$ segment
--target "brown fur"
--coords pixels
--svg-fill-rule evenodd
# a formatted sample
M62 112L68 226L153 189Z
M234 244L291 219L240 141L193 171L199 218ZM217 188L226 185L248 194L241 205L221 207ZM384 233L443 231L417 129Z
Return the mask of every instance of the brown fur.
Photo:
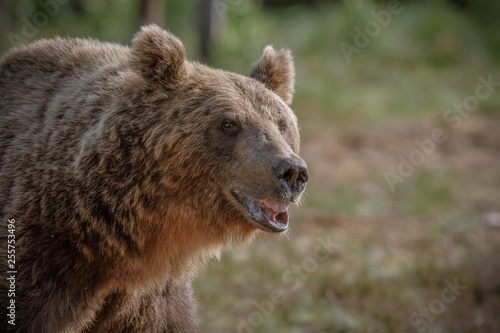
M6 259L7 234L5 226L7 219L16 219L16 326L7 325L4 313L0 320L2 328L24 332L192 332L196 330L190 281L193 273L200 264L219 253L223 246L248 242L259 228L230 193L235 188L259 198L273 197L282 200L299 201L300 193L293 195L281 189L270 170L279 158L298 159L299 138L296 117L283 101L290 104L293 91L293 64L288 51L275 52L269 46L252 71L251 78L210 68L185 59L184 47L178 39L156 26L143 27L134 39L131 48L89 39L64 39L44 40L12 50L0 62L0 180L1 256ZM221 132L220 122L229 117L242 127L241 133L232 136ZM1 309L7 306L6 260L1 260Z
M294 90L294 81L295 73L292 56L290 50L283 50L276 52L270 45L264 49L263 57L259 61L255 63L249 76L264 83L268 89L272 90L286 102L286 104L290 105L292 101Z

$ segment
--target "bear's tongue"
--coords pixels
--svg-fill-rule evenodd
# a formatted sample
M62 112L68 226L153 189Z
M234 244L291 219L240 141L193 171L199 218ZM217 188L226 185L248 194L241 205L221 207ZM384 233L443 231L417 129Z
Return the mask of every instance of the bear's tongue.
M288 224L288 204L283 202L269 199L265 199L267 200L260 201L261 208L264 213L268 218L271 222L277 223Z

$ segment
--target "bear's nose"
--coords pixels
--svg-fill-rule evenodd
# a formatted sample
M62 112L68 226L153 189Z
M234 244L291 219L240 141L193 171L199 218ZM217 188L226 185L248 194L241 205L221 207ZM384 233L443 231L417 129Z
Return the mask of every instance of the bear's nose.
M308 180L308 171L306 162L297 157L293 159L283 159L279 162L275 168L273 168L276 176L281 183L287 186L290 191L295 192L300 192L305 188L305 184Z

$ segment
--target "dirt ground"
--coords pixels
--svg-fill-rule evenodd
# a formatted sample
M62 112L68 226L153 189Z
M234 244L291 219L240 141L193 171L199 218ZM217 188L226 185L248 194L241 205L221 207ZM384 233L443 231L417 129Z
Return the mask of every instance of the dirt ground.
M441 168L457 174L476 180L478 184L485 183L500 185L499 173L500 169L500 116L495 116L470 118L455 130L438 120L434 119L423 120L415 123L403 122L393 122L381 126L353 125L349 126L343 125L333 126L303 135L301 151L303 156L310 166L313 175L311 179L327 185L338 183L342 183L345 179L354 178L358 179L374 172L395 171L398 164L397 156L402 155L408 160L409 155L413 150L420 150L414 140L422 141L431 139L432 131L437 128L442 128L448 138L442 143L435 143L434 153L426 155L424 164L420 167L431 169Z
M326 131L309 132L303 137L302 154L310 167L312 190L326 188L333 193L329 200L336 201L335 189L353 186L355 205L371 205L367 212L356 210L350 214L324 205L319 209L306 205L296 212L301 223L293 237L297 243L304 242L313 235L330 234L340 250L352 243L368 243L369 250L363 252L373 264L380 262L385 269L374 270L374 275L380 277L396 276L411 262L421 261L423 256L431 259L434 269L447 276L452 270L457 277L472 272L470 292L475 296L456 305L460 318L455 314L444 320L444 329L436 331L468 331L495 332L500 329L499 308L493 308L500 296L500 262L498 258L500 239L500 117L496 116L470 117L455 130L438 119L424 119L417 122L396 122L374 127L360 125L331 127ZM412 165L415 170L401 182L397 182L392 192L383 174L389 170L396 174L401 155L408 162L413 151L421 151L425 161L420 165ZM445 195L426 198L428 188L441 178L445 178L450 184ZM354 265L362 263L347 251L340 251L337 260ZM447 135L445 140L431 144L432 133L438 127ZM433 207L433 200L439 202L431 209L419 209L415 204L414 197ZM419 327L410 323L396 328L411 331ZM347 297L339 302L357 303L356 297ZM433 235L433 227L443 230L438 236ZM380 252L387 254L381 263ZM423 177L432 178L428 182Z

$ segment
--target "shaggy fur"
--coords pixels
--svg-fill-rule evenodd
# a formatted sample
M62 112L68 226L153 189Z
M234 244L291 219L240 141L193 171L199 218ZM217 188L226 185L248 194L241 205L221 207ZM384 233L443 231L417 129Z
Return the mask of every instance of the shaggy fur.
M267 88L273 91L285 101L289 106L291 103L293 98L295 73L292 56L290 50L283 50L276 52L271 46L267 46L264 50L262 58L256 63L254 65L250 74L250 77L257 79L259 81L264 83Z
M10 326L4 313L0 318L1 330L25 332L196 332L191 284L192 274L201 263L218 254L225 245L247 243L260 228L230 192L236 189L254 198L269 198L297 202L301 193L290 193L281 187L272 171L280 159L298 160L299 136L296 117L288 107L293 91L293 64L289 51L276 52L269 46L252 70L251 78L211 68L185 59L184 46L176 37L152 24L144 28L134 37L131 48L89 39L62 39L44 40L12 50L0 60L0 181L1 255L0 308L6 309L8 284L5 277L7 250L6 219L16 219L16 326ZM229 120L233 127L221 129Z

